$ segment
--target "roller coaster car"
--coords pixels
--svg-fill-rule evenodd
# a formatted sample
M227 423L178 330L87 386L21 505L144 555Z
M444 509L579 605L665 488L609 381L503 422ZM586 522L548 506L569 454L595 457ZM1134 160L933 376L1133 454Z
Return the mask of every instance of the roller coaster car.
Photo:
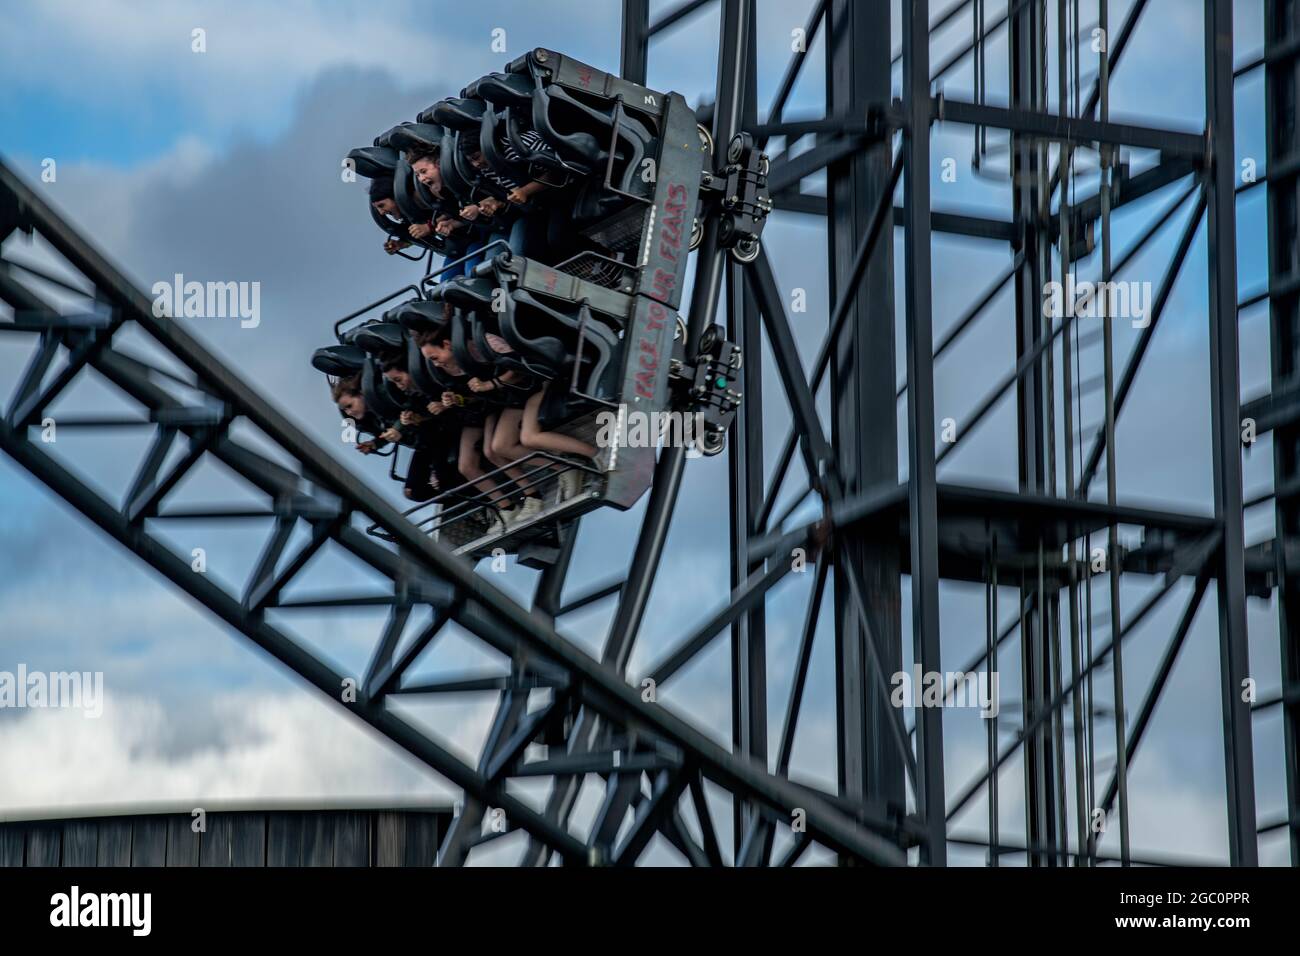
M627 442L627 430L662 420L657 413L670 410L699 419L704 431L693 436L704 453L718 453L741 397L731 386L739 366L739 352L715 327L707 331L696 354L688 359L678 317L653 298L613 290L527 258L500 254L477 271L491 274L459 278L438 286L435 299L453 305L452 344L458 362L470 373L491 375L492 365L476 366L491 355L485 334L499 334L512 348L519 368L549 383L539 418L542 429L571 435L599 448L596 460L589 464L538 452L513 464L544 501L542 511L526 521L503 524L480 492L469 482L434 499L444 510L428 527L457 552L475 559L499 549L518 552L522 561L541 562L558 546L558 525L605 503L624 510L632 506L650 485L657 442Z
M408 511L412 520L464 556L476 559L500 549L517 553L522 564L544 564L557 553L560 525L602 504L627 510L644 494L652 479L658 441L628 441L633 423L661 421L662 412L685 413L705 426L695 442L708 455L720 451L741 396L732 387L740 364L739 351L713 326L687 354L686 327L678 315L690 250L696 245L701 191L719 200L722 180L702 182L712 144L681 95L653 91L549 50L535 49L499 73L478 78L458 98L440 101L418 117L456 132L442 143L460 157L478 119L478 147L493 170L510 179L538 178L566 188L573 214L565 220L578 253L554 264L509 253L492 254L470 274L433 286L428 301L415 300L390 311L387 317L412 330L438 320L450 304L452 350L465 371L485 378L496 367L516 368L547 384L539 419L543 430L563 432L599 448L594 462L579 462L539 452L511 464L544 503L540 513L504 519L470 481ZM757 234L766 211L763 159L742 141L726 173L736 181L740 205L721 214L734 220L728 245ZM504 358L488 347L487 335L502 337L514 351ZM423 360L407 363L436 385L438 371ZM539 149L526 132L535 131L546 146ZM488 476L508 485L504 468ZM515 159L507 161L500 144L508 144Z
M543 429L567 433L599 448L592 467L536 454L535 481L567 487L566 494L547 495L544 510L529 521L501 527L487 520L463 520L467 533L456 534L457 518L439 523L440 538L473 559L501 548L535 556L557 540L557 525L603 504L629 509L650 485L656 453L655 443L626 444L626 428L639 414L654 422L663 411L702 412L706 423L705 451L717 452L740 395L729 387L739 355L714 331L705 336L700 360L686 354L679 308L708 145L682 96L655 92L547 50L535 50L502 73L482 78L465 89L465 96L485 101L479 142L490 163L502 130L517 154L534 165L550 163L568 177L580 179L574 213L587 249L555 265L505 253L493 257L470 276L441 284L430 296L452 304L464 323L466 341L480 341L487 331L509 342L525 369L549 383L539 420ZM556 153L551 157L528 151L519 133L529 124ZM551 477L558 466L580 475L578 480ZM471 488L452 490L472 500Z

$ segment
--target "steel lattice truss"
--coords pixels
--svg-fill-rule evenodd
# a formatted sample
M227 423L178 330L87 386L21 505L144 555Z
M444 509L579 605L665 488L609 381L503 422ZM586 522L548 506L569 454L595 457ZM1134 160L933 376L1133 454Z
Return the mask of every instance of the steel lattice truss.
M153 316L149 302L5 167L0 166L0 297L13 311L0 328L37 344L0 423L0 447L78 510L264 650L337 702L347 677L267 621L315 553L331 544L389 581L388 624L352 700L340 704L465 791L464 807L439 853L442 864L460 864L478 842L488 806L530 837L524 863L636 863L658 833L695 865L790 865L816 844L847 862L945 864L950 843L1024 852L1035 865L1100 861L1087 808L1119 823L1122 862L1130 862L1126 775L1205 592L1217 588L1230 860L1255 864L1258 831L1287 825L1297 846L1299 646L1294 637L1295 578L1285 565L1299 509L1295 225L1295 72L1300 27L1269 0L1266 55L1237 72L1264 67L1269 88L1269 291L1237 303L1231 3L1206 0L1205 132L1191 133L1110 122L1105 91L1148 4L1136 0L1113 31L1103 74L1089 84L1061 76L1059 110L1048 108L1048 6L1074 12L1067 0L1013 0L999 13L971 0L932 15L927 0L903 0L902 100L891 97L890 3L818 0L804 32L826 42L826 119L784 122L782 115L807 53L795 53L764 122L758 122L754 0L722 0L717 98L699 112L720 145L739 133L786 142L767 179L776 208L828 216L831 313L807 375L767 253L744 265L720 248L717 218L707 209L686 325L695 337L714 319L725 287L728 336L744 349L744 403L729 437L732 576L731 600L644 673L661 686L725 633L732 641L733 748L729 751L630 683L625 675L662 554L685 465L684 448L662 451L627 580L561 602L577 529L568 529L558 562L542 573L531 609L523 607L413 526L176 325ZM1209 252L1214 515L1127 506L1115 497L1113 431L1197 230L1205 227ZM913 658L924 671L940 671L939 580L981 583L990 602L986 650L962 670L986 668L1014 629L1020 629L1024 719L1009 744L990 743L987 772L957 787L944 780L943 708L918 706L912 727L889 701L888 677L902 662L901 577L911 576ZM1064 395L1071 395L1070 323L1043 317L1041 290L1054 269L1101 247L1112 276L1175 215L1191 209L1155 297L1153 317L1116 375L1106 328L1106 419L1076 462L1067 438L1064 495L1055 474L1054 355L1063 350ZM939 483L936 466L957 444L904 440L908 480L899 485L895 404L906 392L909 435L934 434L934 364L1007 286L1014 288L1017 367L962 420L964 439L1006 393L1015 392L1020 488L1001 492ZM80 375L103 377L140 407L137 419L60 420L60 428L150 427L154 437L121 501L96 491L33 439L52 404ZM1256 822L1250 705L1237 694L1248 668L1245 600L1280 583L1283 692L1253 707L1284 706L1289 817L1261 828ZM1117 761L1105 786L1085 789L1082 686L1106 666L1123 701L1123 640L1186 578L1193 591L1138 711L1115 721ZM935 209L930 196L931 132L939 123L1007 132L1012 215L997 221ZM787 776L820 612L835 616L838 793L820 792ZM932 232L1003 242L1015 253L1012 265L937 342L932 325ZM272 530L241 591L196 573L157 533L169 518L227 522L262 517ZM465 762L388 704L395 697L452 690L499 693L496 715L477 763ZM986 48L977 38L944 62L931 62L929 34L960 16L973 17L978 39L1007 32L1010 106L937 96L943 76ZM1277 541L1245 546L1243 498L1239 423L1247 414L1275 437ZM509 677L413 682L406 675L450 621L511 662ZM764 597L791 572L794 548L815 561L812 594L794 662L767 659ZM962 836L950 821L980 794L996 807L997 769L1024 752L1026 840ZM1241 408L1237 310L1268 299L1275 343L1273 393ZM165 499L200 464L215 459L265 499L263 511L169 510ZM1087 656L1080 644L1080 592L1088 583L1088 548L1098 534L1109 540L1111 633ZM624 0L623 77L644 84L650 38L706 5L692 0L651 24L648 0ZM764 481L762 339L767 337L794 424ZM612 596L619 602L600 661L556 633L556 617ZM1112 211L1163 189L1174 199L1132 248L1109 261ZM1104 158L1098 192L1051 207L1063 181L1061 158L1086 148ZM797 453L823 517L801 526L774 508ZM902 225L906 384L895 389L893 226ZM767 673L775 665L793 669L779 742L768 741ZM67 282L14 257L28 236L40 237L77 275ZM724 853L705 796L706 783L732 797L734 845ZM569 821L581 785L592 778L606 794L592 825L580 834ZM1120 617L1120 577L1163 576L1141 605ZM522 776L552 781L545 807L537 810L507 787ZM1115 161L1123 148L1158 151L1158 161L1137 175ZM1003 629L997 615L998 581L1021 592L1012 624ZM124 345L126 330L144 334L169 361L166 369ZM833 398L829 428L817 414L816 394L829 381ZM1118 526L1142 528L1142 548L1120 549ZM804 193L800 182L824 169L828 194ZM376 602L345 596L311 605L322 610ZM411 630L415 610L428 607L433 623ZM778 854L775 835L801 820Z

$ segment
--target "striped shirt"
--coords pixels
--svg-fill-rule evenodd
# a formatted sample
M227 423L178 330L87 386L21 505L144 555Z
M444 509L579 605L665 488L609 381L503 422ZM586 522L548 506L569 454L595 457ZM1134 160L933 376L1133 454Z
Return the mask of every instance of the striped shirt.
M535 130L526 130L518 137L527 151L554 157L556 153ZM498 151L504 160L510 163L522 166L527 165L528 160L515 149L513 145L505 135L501 133L496 142ZM481 171L482 177L508 192L522 185L511 177L502 174L488 166L484 166Z
M535 130L526 130L520 135L519 139L526 149L531 152L539 152L549 156L555 156L554 151ZM527 161L514 147L507 137L503 134L498 139L497 146L503 158L508 162L519 164L523 164Z
M499 174L489 166L485 165L480 171L481 177L489 182L493 183L503 190L509 192L522 185L510 177Z

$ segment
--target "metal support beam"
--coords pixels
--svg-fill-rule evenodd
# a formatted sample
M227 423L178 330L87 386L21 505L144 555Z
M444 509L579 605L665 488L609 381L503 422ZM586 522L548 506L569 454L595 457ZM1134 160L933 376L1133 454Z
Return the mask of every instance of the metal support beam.
M937 121L1007 130L1020 135L1064 143L1120 146L1161 151L1163 156L1202 160L1205 153L1205 138L1198 134L1094 120L1084 117L1064 118L1054 113L1042 112L1040 108L1005 108L965 102L937 96L932 101L931 116ZM1019 16L1032 15L1034 11L1026 8Z
M829 288L834 308L825 346L819 354L812 380L814 395L826 369L830 369L831 439L841 494L851 496L882 485L892 488L898 481L898 443L894 389L895 364L893 220L891 144L879 139L827 167ZM901 669L901 584L898 549L888 540L886 527L863 526L845 534L834 569L833 586L836 596L848 595L854 568L866 591L863 603L872 620L861 623L855 605L839 597L834 616L838 786L839 796L856 801L875 800L905 809L905 767L888 729L897 715L868 673L869 661L860 635L864 627L876 636L882 667L889 674ZM827 115L865 115L868 104L888 102L891 96L890 57L890 4L829 0L825 15ZM790 456L782 454L777 464L779 476ZM779 486L775 484L764 506L769 507ZM793 452L793 433L786 446Z
M1215 514L1223 524L1222 563L1218 580L1220 658L1230 857L1235 865L1258 865L1258 856L1251 717L1248 703L1242 700L1242 683L1250 676L1245 596L1243 498L1240 435L1240 390L1237 303L1237 263L1236 246L1232 3L1228 0L1207 0L1205 15L1206 87L1207 130L1212 148L1213 165L1207 176L1211 397Z
M1279 161L1300 151L1300 138L1297 134L1296 91L1300 84L1300 10L1293 4L1267 0L1265 7L1265 121L1269 182L1267 197L1271 383L1274 394L1284 392L1289 397L1298 397L1293 386L1300 374L1300 298L1294 289L1286 292L1276 288L1278 277L1300 273L1300 250L1297 243L1297 215L1300 210L1300 182L1293 176L1281 181L1273 180ZM1286 819L1300 819L1300 708L1294 701L1300 693L1300 579L1295 566L1287 561L1287 547L1275 548L1275 560L1282 691L1291 702L1281 710L1286 778ZM1283 492L1300 482L1300 413L1293 402L1287 402L1289 414L1277 417L1273 434L1275 509L1275 540L1284 542L1300 538L1300 500ZM1300 827L1290 826L1288 831L1291 865L1300 867ZM1244 417L1263 418L1255 410L1243 409ZM1270 396L1262 400L1272 407L1278 402Z
M650 35L649 12L649 0L622 0L622 41L620 53L620 75L631 82L645 85L647 78L648 43Z
M905 100L911 104L908 127L904 135L906 303L906 348L908 373L909 477L909 514L913 639L913 656L925 673L941 671L938 593L938 537L934 419L933 338L931 309L930 130L923 91L929 87L928 0L914 0L903 12L903 79ZM946 861L946 843L942 708L924 706L918 697L916 722L919 772L916 797L918 813L926 823L927 842L921 849L922 862L942 866Z
M761 597L731 624L731 727L733 751L750 756L764 767L768 765L767 653L765 596ZM757 509L761 506L763 487L763 402L747 401L736 412L728 454L730 502L729 529L731 543L730 575L733 592L763 566L748 557L750 536L756 533ZM763 395L763 357L759 302L748 280L750 270L728 260L726 268L726 315L729 338L742 350L741 394L752 396ZM742 37L743 76L740 117L743 125L757 124L757 22L751 10ZM758 817L758 806L738 803L732 806L733 853L738 852L741 835L752 823L763 828L766 845L770 840L771 829Z

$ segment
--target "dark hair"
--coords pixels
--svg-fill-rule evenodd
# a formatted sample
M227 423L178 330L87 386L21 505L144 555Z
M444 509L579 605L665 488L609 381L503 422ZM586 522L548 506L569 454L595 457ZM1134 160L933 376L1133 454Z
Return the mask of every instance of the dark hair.
M481 144L479 138L476 134L472 135L468 135L458 134L457 141L461 154L467 158L482 152Z
M337 404L344 396L352 394L361 394L361 376L359 372L350 376L339 379L331 383L330 390L331 398Z
M407 371L407 365L406 354L404 350L395 350L380 354L378 358L381 372L387 372L391 370Z
M448 329L445 323L438 324L420 329L414 333L414 340L418 348L428 344L437 345L449 338Z
M369 198L371 203L394 198L394 188L392 175L384 173L371 180L369 188Z
M413 165L421 159L427 158L431 160L436 164L440 163L440 156L441 150L439 144L424 144L423 143L409 149L406 154L406 158L409 164Z

